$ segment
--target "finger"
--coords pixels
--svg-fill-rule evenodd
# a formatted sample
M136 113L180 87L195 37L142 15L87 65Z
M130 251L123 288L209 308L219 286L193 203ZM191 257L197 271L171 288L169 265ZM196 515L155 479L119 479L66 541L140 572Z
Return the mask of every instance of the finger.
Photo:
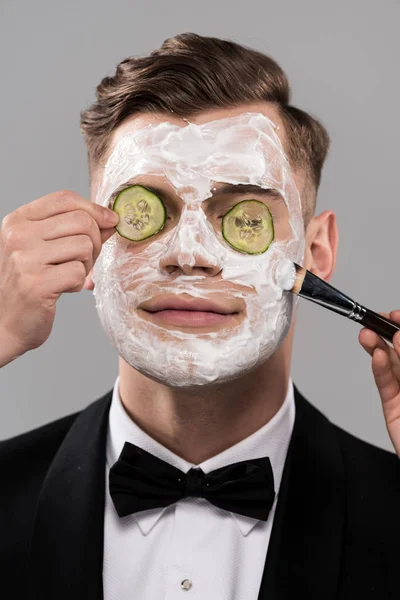
M372 358L374 352L377 347L385 351L389 348L385 341L376 333L369 329L363 328L359 334L359 341L362 346Z
M393 349L389 349L391 350L391 355L392 367L397 378L400 382L400 332L399 332L394 336L393 341Z
M394 310L389 313L385 312L380 312L376 313L386 318L400 324L400 310Z
M391 311L390 316L389 318L395 322L400 324L400 310L393 310L395 311Z
M379 312L376 314L379 314L384 317L388 319L390 319L390 313L384 312Z
M393 340L393 345L395 350L400 357L400 331L394 335L392 342Z
M372 369L376 384L380 394L383 403L388 403L400 397L400 385L398 380L395 376L392 369L389 354L379 348L377 348L373 354L372 365ZM399 404L396 410L400 411L400 402L395 401ZM386 406L386 409L391 407Z
M91 238L86 235L77 235L44 242L45 249L40 248L40 260L42 264L51 265L56 265L74 261L79 261L83 263L87 274L88 274L93 265L93 244Z
M84 234L91 238L93 245L93 260L95 260L100 253L102 244L100 230L96 221L84 210L78 210L53 216L35 223L35 225L42 239L46 241Z
M58 214L81 209L87 211L96 221L100 228L106 229L115 226L119 219L117 213L96 203L86 199L71 190L63 190L46 195L16 209L22 214L31 221L43 220ZM111 215L112 221L107 220L109 215Z
M397 348L393 348L377 334L367 329L361 329L359 336L359 341L362 346L372 358L374 351L378 348L388 353L395 376L400 380L400 343L396 340L400 340L399 333L394 338L398 344Z
M391 368L388 355L380 349L375 350L372 360L372 369L379 394L381 398L384 415L389 434L398 456L400 457L400 383L398 378L394 374Z
M44 283L48 290L48 293L54 294L58 296L62 293L71 293L79 291L83 288L87 274L84 264L80 261L72 261L50 267L47 278L45 279Z

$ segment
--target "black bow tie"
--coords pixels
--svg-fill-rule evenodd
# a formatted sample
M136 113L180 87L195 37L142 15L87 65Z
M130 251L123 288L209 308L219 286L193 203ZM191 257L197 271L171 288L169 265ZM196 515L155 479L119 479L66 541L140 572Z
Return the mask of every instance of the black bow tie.
M265 457L236 463L217 469L206 474L200 469L191 468L187 474L131 443L125 442L120 457L110 470L109 477L109 485L110 493L119 518L139 511L168 506L187 496L203 497L216 506L225 510L266 521L273 504L275 495L273 474L269 458Z

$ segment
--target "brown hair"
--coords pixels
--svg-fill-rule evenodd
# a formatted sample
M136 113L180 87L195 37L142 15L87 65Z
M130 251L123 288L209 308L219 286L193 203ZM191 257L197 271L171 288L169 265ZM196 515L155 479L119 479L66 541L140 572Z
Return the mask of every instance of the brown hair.
M289 104L290 92L288 80L282 68L272 59L264 54L231 41L189 33L184 33L164 41L160 49L153 50L148 56L127 58L118 64L114 77L104 77L96 89L96 101L86 110L81 112L81 128L87 148L90 170L105 157L112 133L126 118L138 113L149 112L173 113L179 117L189 118L207 109L231 107L249 102L266 101L278 106L286 131L289 146L288 157L294 168L304 167L316 191L320 182L322 168L329 146L329 137L325 128L319 121L305 112Z

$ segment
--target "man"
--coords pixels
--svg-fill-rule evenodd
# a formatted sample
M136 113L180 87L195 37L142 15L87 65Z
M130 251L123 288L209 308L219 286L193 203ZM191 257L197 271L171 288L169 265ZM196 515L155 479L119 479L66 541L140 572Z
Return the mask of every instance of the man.
M290 361L295 319L296 300L282 285L281 268L294 260L328 281L334 270L337 247L337 225L332 210L313 217L321 171L328 147L328 135L316 119L289 105L289 87L284 73L272 59L234 43L185 33L167 41L149 56L122 61L115 75L100 82L96 103L81 115L89 161L92 203L69 191L56 192L17 209L3 220L1 238L1 366L45 342L52 330L56 301L61 293L93 289L101 323L119 353L119 375L113 389L83 411L1 443L1 576L9 597L30 599L171 598L183 593L206 599L323 598L397 598L400 480L398 456L365 443L332 424L294 388L290 378ZM395 337L393 350L372 332L363 330L359 341L373 357L372 365L392 443L400 456L399 339ZM106 221L107 212L101 205L119 212L115 222ZM390 316L400 321L399 310Z

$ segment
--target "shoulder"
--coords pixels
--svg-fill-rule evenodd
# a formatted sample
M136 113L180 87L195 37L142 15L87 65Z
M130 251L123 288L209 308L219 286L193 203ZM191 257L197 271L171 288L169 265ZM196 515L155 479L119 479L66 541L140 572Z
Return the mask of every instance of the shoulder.
M295 385L295 395L296 409L300 414L302 420L307 422L307 430L310 435L317 429L325 432L329 431L329 435L333 435L338 445L344 461L349 468L356 468L359 473L370 473L372 469L380 471L382 475L394 469L397 473L400 466L400 460L395 453L381 448L360 438L334 423L311 402L305 398Z
M359 438L336 425L331 424L333 435L337 441L342 464L343 479L335 482L344 491L345 529L343 564L343 581L345 586L352 590L348 597L354 596L360 588L360 582L369 589L381 590L381 598L397 597L392 591L398 589L398 567L396 557L398 553L398 542L400 535L399 509L400 505L400 460L394 452L387 451Z
M75 419L81 413L79 411L24 433L5 440L0 441L0 473L4 485L16 483L16 479L24 481L25 485L30 481L39 483L44 476L54 456ZM12 473L18 473L18 477L13 477Z
M318 478L317 482L308 482L312 486L322 487L328 490L322 510L329 512L330 506L342 514L344 539L343 570L345 584L356 590L364 580L367 572L369 577L368 585L382 586L381 575L384 571L388 590L394 589L398 584L398 566L395 559L398 553L398 542L400 535L399 509L400 505L400 461L395 453L380 448L355 436L334 423L297 393L296 415L303 437L302 447L305 452L296 463L298 470L297 477L301 483L303 476L302 469L308 470L307 463L311 463L311 468L318 466L314 472ZM383 589L383 597L389 597ZM341 499L335 504L335 498Z
M400 503L400 460L395 453L378 447L373 444L363 440L334 423L310 402L295 388L296 409L303 423L303 429L310 440L308 444L314 453L322 453L322 457L329 444L331 448L335 447L346 478L346 487L349 494L361 495L366 498L378 498L380 493L387 491L394 500Z
M0 505L0 575L7 569L13 573L22 560L26 560L35 514L36 508L43 484L51 464L69 432L73 427L75 422L86 414L89 424L95 420L96 415L107 403L111 397L111 391L104 396L93 402L89 406L82 410L53 421L27 432L0 442L0 478L1 482Z
M346 500L348 530L355 539L362 540L366 548L370 548L371 540L375 542L383 537L391 548L400 534L400 523L398 517L400 502L400 460L394 452L387 451L359 438L331 421L324 414L308 401L297 390L296 394L297 404L303 420L307 423L305 430L311 439L309 445L314 455L318 454L325 465L325 454L334 449L337 469L331 470L331 464L326 457L326 476L330 477L332 485L343 490Z
M356 436L345 430L332 422L332 426L345 456L349 463L356 463L361 470L374 468L385 469L391 469L400 465L400 460L394 452L383 449Z
M0 530L2 534L0 538L0 574L3 579L13 576L18 580L17 566L26 560L36 507L42 485L50 465L66 434L79 413L75 413L22 434L0 442L0 473L1 483L0 506Z
M333 429L338 441L348 477L348 485L368 497L373 496L378 500L384 492L388 493L392 498L396 498L396 503L400 503L400 458L394 453L378 447L355 436L336 425L332 424Z
M83 413L92 414L92 409L110 399L112 391L109 391L103 396L90 404L86 408L53 421L24 433L8 439L0 441L0 476L2 480L2 485L8 487L10 492L19 485L23 485L25 491L40 487L49 467L62 443L77 418Z

